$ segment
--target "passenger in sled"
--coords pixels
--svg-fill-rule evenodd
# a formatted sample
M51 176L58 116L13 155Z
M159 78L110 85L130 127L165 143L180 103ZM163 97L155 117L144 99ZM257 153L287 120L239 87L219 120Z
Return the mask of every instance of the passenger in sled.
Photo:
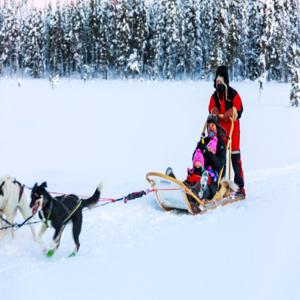
M214 115L209 115L207 119L207 136L200 139L193 154L193 167L188 170L187 178L183 183L198 197L203 200L209 200L213 199L218 189L219 175L226 162L226 145L224 141L226 137L226 130L220 126L218 122L218 118ZM195 200L191 196L187 195L190 202L194 209L198 206ZM175 177L171 168L167 168L166 173L168 176Z

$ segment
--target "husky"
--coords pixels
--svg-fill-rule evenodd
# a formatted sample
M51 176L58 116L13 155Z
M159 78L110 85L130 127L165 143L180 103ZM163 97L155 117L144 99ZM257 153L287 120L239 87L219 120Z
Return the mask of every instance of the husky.
M24 191L24 186L20 182L8 175L0 177L0 227L9 226L14 223L14 220L18 210L21 212L22 216L26 219L32 215ZM0 241L9 231L14 239L14 231L12 226L11 228L0 230ZM30 225L31 232L34 240L35 240L35 231L33 225Z
M100 183L93 195L87 199L80 199L76 194L71 194L62 196L52 197L50 193L46 190L47 186L46 182L41 183L39 186L37 182L32 188L30 205L33 213L38 212L40 218L43 222L42 226L38 235L38 242L48 257L52 256L59 246L62 233L67 223L71 221L72 223L72 230L75 247L74 251L69 256L75 256L80 248L79 237L82 226L82 209L85 207L90 207L96 204L99 200L101 192L102 186ZM42 236L50 225L55 229L51 248L47 250L42 241Z
M238 191L238 186L233 182L227 179L223 179L220 184L220 186L214 198L214 200L221 200L224 198L228 197L233 193Z

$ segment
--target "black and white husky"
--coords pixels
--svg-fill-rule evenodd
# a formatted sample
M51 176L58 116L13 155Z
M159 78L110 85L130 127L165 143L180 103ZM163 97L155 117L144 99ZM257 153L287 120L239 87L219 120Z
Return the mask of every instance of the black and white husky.
M24 190L24 186L14 178L8 175L0 177L0 227L8 227L13 223L18 210L21 212L22 216L26 219L31 216L31 211L28 204ZM14 236L14 232L13 227L4 230L0 230L0 240L10 231L13 238ZM30 225L30 227L34 240L35 238L35 233L33 225Z
M97 187L93 195L87 199L81 199L76 195L72 194L56 197L52 197L46 189L47 185L45 181L41 185L35 184L32 189L30 206L34 214L37 210L39 212L39 216L43 223L38 236L38 240L43 250L48 256L52 256L59 246L62 233L66 224L70 221L72 222L72 231L75 244L75 250L69 255L71 256L76 255L80 246L79 240L82 224L82 209L85 207L89 207L97 203L100 197L102 187L101 184ZM48 251L45 247L42 241L42 236L50 225L54 228L55 232L53 238L53 245Z

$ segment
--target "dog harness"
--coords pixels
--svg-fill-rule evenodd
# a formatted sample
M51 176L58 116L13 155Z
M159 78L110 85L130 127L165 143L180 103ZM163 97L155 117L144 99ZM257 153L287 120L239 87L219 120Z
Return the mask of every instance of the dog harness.
M19 196L18 201L19 203L23 194L25 185L23 185L18 181L15 179L14 178L13 183L18 185L20 189L19 192Z
M63 222L63 224L66 224L73 215L79 208L82 202L81 198L77 203L75 207L71 210L70 210L64 205L63 201L66 196L65 194L61 200L59 200L56 198L51 197L49 209L47 216L46 218L44 214L42 209L40 212L40 216L46 226L49 227L48 222L51 216L53 208L53 201L55 201L61 205L67 213L68 215ZM72 195L67 195L67 196L71 196Z

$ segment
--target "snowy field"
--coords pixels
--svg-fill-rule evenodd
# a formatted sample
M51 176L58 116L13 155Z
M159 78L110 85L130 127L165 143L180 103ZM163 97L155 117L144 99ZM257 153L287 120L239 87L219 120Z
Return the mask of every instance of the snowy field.
M14 241L8 236L0 242L0 298L9 300L26 299L101 299L110 300L165 299L300 300L299 278L300 274L300 201L296 191L300 186L299 128L300 124L300 110L289 107L289 84L267 83L262 94L258 94L258 83L245 82L231 84L240 92L244 105L244 113L241 122L242 137L241 146L246 182L247 200L195 217L186 214L164 213L156 204L153 194L132 202L112 204L84 212L84 222L81 237L81 248L76 258L66 258L74 248L69 225L65 230L60 247L53 258L46 258L32 239L29 228L18 229ZM163 171L171 164L178 178L184 179L187 167L191 166L191 157L206 118L208 101L213 89L212 82L188 82L90 81L62 80L54 90L46 80L24 80L20 88L16 80L1 78L0 83L0 103L1 145L0 149L1 175L10 174L30 187L36 182L47 181L50 191L91 195L99 181L105 182L102 197L118 197L149 187L144 177L148 171ZM49 230L44 239L49 243L53 232Z

